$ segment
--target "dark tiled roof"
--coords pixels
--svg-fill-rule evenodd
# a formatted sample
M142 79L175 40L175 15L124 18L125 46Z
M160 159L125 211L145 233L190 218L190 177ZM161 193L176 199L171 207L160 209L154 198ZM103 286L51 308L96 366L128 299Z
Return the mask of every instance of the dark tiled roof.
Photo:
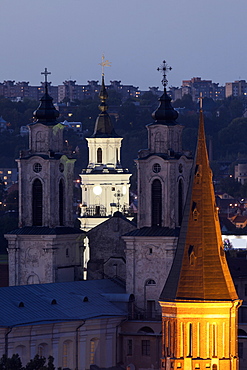
M6 234L21 235L55 235L76 234L81 234L86 233L80 229L71 227L59 227L51 228L47 227L31 226L27 226L25 227L19 228L11 231Z
M131 231L123 236L161 236L174 237L178 237L179 235L180 228L171 229L167 227L157 227L155 226L151 227L145 227Z
M124 288L105 278L104 280L95 280L74 282L26 285L0 288L0 327L11 327L21 325L29 325L33 323L39 324L46 323L63 322L77 320L84 320L102 317L122 316L126 315L125 309L121 305L121 309L116 306L117 302L125 292ZM115 305L104 294L112 296L116 295Z

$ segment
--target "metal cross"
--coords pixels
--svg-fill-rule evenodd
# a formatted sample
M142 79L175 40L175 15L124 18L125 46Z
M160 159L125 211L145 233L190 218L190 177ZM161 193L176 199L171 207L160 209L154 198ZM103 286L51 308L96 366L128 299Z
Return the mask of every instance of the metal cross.
M44 72L41 72L42 75L45 75L45 84L47 84L47 76L52 73L50 71L49 73L46 67Z
M110 62L107 60L105 58L104 53L102 56L102 62L98 64L102 66L102 76L104 76L104 67L109 67L111 66L111 62Z
M168 66L165 60L164 60L162 65L161 66L157 68L157 70L163 73L163 77L162 82L163 86L166 87L168 83L168 81L166 75L167 71L171 71L172 69L172 67Z

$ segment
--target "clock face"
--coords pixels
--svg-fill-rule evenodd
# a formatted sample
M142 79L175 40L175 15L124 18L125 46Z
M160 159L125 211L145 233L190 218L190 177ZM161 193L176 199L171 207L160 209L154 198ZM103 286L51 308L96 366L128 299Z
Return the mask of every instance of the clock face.
M100 195L102 193L102 189L101 186L97 185L99 186L94 186L93 191L95 195Z

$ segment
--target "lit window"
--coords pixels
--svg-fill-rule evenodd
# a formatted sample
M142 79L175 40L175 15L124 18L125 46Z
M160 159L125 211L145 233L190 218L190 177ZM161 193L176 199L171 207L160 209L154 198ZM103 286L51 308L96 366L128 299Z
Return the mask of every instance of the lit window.
M3 171L0 171L0 174L3 174Z
M3 177L5 181L6 180L9 178L6 176Z
M12 174L12 171L9 170L7 173L10 174Z

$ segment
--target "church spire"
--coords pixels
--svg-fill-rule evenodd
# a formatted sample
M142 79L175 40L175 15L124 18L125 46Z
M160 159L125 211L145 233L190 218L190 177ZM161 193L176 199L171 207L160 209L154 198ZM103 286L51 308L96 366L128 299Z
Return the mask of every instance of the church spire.
M102 80L101 89L99 95L101 102L99 106L99 109L101 112L97 118L95 124L94 132L92 136L93 137L116 137L118 136L115 131L109 115L107 111L108 107L106 101L108 99L108 95L106 89L104 79L104 67L106 66L110 66L110 62L106 60L105 59L104 54L102 57L102 61L100 64L102 67Z
M157 68L157 70L162 72L163 74L162 83L164 88L164 92L160 98L159 99L160 103L159 106L152 114L153 119L155 119L155 124L160 123L158 124L171 125L176 125L176 122L175 122L178 117L178 113L174 109L171 104L171 99L168 95L166 89L167 83L168 85L167 75L167 71L170 71L172 68L168 66L165 60L164 59L162 66Z
M171 271L160 298L161 301L194 300L206 301L211 300L236 300L238 299L227 264L223 247L217 209L215 205L215 198L205 139L203 111L201 106L197 149L194 164L192 171L190 188L188 194L177 250Z

